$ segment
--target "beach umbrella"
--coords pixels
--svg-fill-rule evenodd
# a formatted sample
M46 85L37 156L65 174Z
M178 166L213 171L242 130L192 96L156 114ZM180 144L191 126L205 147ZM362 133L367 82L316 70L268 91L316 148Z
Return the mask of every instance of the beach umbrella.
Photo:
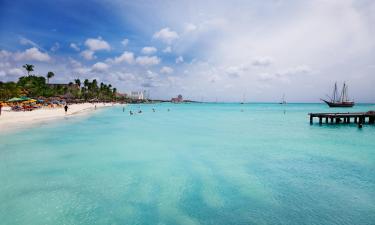
M15 102L24 101L24 100L20 98L15 97L10 99L9 98L8 102Z
M24 96L23 96L19 98L23 100L21 101L27 101L31 99L31 98Z
M37 101L38 100L33 99L29 99L31 100L24 101L23 103L33 103Z

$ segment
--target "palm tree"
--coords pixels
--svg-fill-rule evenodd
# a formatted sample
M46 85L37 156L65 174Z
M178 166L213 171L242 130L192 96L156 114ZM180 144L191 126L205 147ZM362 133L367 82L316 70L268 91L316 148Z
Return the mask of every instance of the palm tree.
M88 79L85 79L84 82L84 87L88 88L86 87L88 87L90 83Z
M79 87L81 86L81 82L80 79L76 79L74 80L76 85Z
M34 71L34 65L30 64L26 64L22 66L24 67L22 68L25 68L26 72L27 70L28 76L30 76L30 72Z
M55 74L52 72L48 72L47 75L47 82L49 85L49 79L53 77L54 77Z

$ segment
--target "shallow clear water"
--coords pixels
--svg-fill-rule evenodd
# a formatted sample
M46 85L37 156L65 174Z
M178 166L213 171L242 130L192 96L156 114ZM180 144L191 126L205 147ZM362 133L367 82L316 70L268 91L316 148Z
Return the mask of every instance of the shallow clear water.
M13 133L0 135L0 225L25 224L31 225L50 224L219 224L375 224L375 126L367 125L361 130L354 125L309 125L307 112L335 111L322 104L160 104L156 105L129 105L123 113L121 107L99 110L91 116L71 118ZM375 105L361 105L351 109L341 109L341 111L360 111L375 110ZM128 110L137 111L140 106L144 110L142 114L130 116Z

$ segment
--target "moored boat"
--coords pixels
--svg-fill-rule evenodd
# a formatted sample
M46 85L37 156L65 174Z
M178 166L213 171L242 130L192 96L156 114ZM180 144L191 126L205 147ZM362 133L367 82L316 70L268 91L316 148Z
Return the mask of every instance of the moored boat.
M348 93L348 87L344 82L342 90L340 96L338 93L337 84L336 82L334 88L333 92L333 96L331 97L327 96L330 98L329 100L321 99L323 101L330 107L352 107L356 104L354 103L356 102L349 100Z

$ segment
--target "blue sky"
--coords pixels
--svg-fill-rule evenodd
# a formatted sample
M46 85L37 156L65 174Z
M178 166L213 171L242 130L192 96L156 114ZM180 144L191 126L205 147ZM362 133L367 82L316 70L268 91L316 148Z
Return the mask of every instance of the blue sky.
M284 92L288 101L303 102L315 102L329 93L335 81L349 83L350 94L356 101L375 102L374 86L375 82L375 2L368 0L344 0L288 1L284 0L254 1L126 1L115 0L89 1L58 0L54 1L40 0L29 1L13 0L0 0L0 80L16 80L26 72L21 69L24 63L35 64L35 74L45 75L49 71L54 71L56 75L52 82L67 82L77 78L92 78L111 83L124 93L133 90L149 90L152 97L168 99L180 93L188 98L199 100L241 101L244 95L247 101L279 101Z

